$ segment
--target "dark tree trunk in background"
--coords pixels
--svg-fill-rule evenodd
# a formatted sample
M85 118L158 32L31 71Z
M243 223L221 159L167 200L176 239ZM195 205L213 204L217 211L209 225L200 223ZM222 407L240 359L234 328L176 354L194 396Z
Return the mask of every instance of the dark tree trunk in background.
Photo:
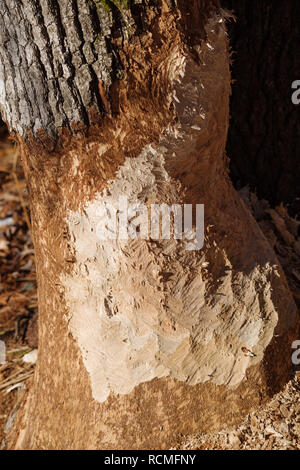
M300 79L300 56L299 52L300 36L299 20L300 14L300 2L296 0L283 0L279 1L267 0L223 0L222 5L235 12L237 21L229 26L229 31L232 48L235 52L232 73L234 81L231 108L231 120L227 148L231 163L232 178L238 187L250 184L253 189L257 189L259 196L268 199L275 205L282 201L292 203L294 210L300 214L300 205L295 204L295 198L300 196L300 107L293 105L291 99L292 91L291 86L293 81Z

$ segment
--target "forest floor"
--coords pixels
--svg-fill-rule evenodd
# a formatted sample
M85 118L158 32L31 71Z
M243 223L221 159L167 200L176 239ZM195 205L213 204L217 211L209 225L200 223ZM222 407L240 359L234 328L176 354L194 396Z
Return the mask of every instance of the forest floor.
M8 138L4 130L0 126L0 342L0 348L5 342L6 362L0 364L0 450L5 444L5 436L14 415L27 381L33 375L34 365L27 360L33 360L26 355L37 349L37 295L33 245L30 236L28 214L28 197L23 174L20 166L18 149Z
M19 160L18 148L9 139L4 130L0 126L0 341L4 342L6 349L6 362L0 365L0 449L6 446L5 436L13 421L24 391L34 372L34 363L37 346L37 305L36 278L33 247L30 235L30 226L27 190ZM247 416L241 425L236 429L226 430L213 434L202 434L195 436L181 437L176 449L300 449L300 373L296 372L283 391L274 397L268 405ZM300 312L300 222L288 216L287 209L282 205L275 209L271 209L267 201L260 201L247 187L239 193L258 222L263 232L274 249L285 272L290 287Z

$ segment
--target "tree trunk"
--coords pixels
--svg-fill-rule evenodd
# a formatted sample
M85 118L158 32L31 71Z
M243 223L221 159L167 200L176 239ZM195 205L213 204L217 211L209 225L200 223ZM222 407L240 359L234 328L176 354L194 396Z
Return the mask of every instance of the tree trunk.
M229 118L230 77L228 44L223 13L216 0L108 2L82 0L36 1L4 0L0 7L0 31L1 103L5 118L18 137L30 194L39 291L39 356L33 383L10 437L10 447L48 449L73 448L169 448L178 434L214 430L237 423L244 414L262 403L283 385L289 377L291 366L291 342L297 335L298 323L296 309L277 258L230 183L225 149ZM103 204L119 205L120 197L149 208L151 204L205 204L205 236L203 249L191 249L184 239L141 238L101 240L98 229Z
M243 186L247 184L257 191L260 198L264 198L275 204L290 203L294 214L300 215L300 204L294 200L300 196L300 151L298 143L300 131L299 108L292 103L292 83L299 79L300 61L298 46L300 39L299 21L300 5L299 0L292 0L276 2L269 0L254 0L250 2L235 0L224 0L223 5L234 11L237 21L231 23L229 29L233 53L233 76L234 82L231 109L232 118L227 148L231 161L231 172L236 185Z

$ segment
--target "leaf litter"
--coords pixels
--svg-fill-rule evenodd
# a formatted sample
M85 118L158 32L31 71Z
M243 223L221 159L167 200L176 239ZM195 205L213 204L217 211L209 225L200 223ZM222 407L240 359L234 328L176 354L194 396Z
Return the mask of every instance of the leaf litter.
M20 401L28 380L32 377L34 370L34 363L24 362L23 357L35 350L37 346L37 304L36 277L33 246L30 234L30 224L27 191L23 173L20 165L18 148L9 138L4 126L0 127L0 340L5 343L6 354L5 363L0 365L0 448L5 448L5 439L6 433L13 423L17 405Z

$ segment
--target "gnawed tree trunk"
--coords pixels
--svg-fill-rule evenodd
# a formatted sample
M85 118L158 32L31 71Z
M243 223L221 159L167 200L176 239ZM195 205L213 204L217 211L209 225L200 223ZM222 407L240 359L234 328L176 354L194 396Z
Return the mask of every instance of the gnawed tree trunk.
M30 193L39 290L39 355L34 381L25 405L20 412L9 445L18 448L163 448L171 445L177 434L213 430L236 423L242 415L260 404L280 388L289 377L291 342L297 335L297 317L295 306L274 253L231 185L225 148L229 116L230 79L228 45L223 16L217 1L196 0L192 2L132 1L129 9L104 8L101 2L84 0L34 1L5 0L0 7L1 104L7 121L18 137ZM126 196L131 203L205 204L205 240L203 250L188 251L183 240L120 240L102 241L97 238L98 212L104 202L118 202L120 196Z

